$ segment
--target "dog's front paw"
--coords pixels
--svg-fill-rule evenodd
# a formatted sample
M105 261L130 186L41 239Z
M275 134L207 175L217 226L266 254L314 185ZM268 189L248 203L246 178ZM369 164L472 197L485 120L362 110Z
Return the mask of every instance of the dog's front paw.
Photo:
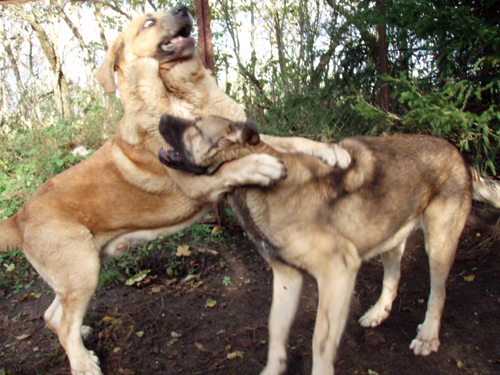
M433 339L429 341L422 341L416 338L412 341L412 342L410 346L410 350L413 350L414 354L417 355L427 356L431 354L433 352L437 352L440 345L440 343L438 339Z
M423 330L423 325L419 325L418 329L419 331L416 338L412 341L410 345L410 349L417 355L427 356L433 352L437 352L440 345L440 342L437 333L426 333L424 328Z
M391 306L384 306L376 304L371 308L358 320L359 324L363 327L375 327L381 324L389 315L391 310L390 309Z
M343 148L336 144L324 144L324 146L314 150L313 155L319 158L332 167L338 167L342 169L346 168L350 165L351 161L351 157L349 153Z
M283 162L278 158L265 154L253 154L239 160L245 160L245 164L246 169L242 175L244 181L239 182L240 185L253 185L268 186L281 179L286 178L287 172Z
M71 363L71 375L102 375L102 372L99 366L99 360L93 351L86 351L84 359L79 361L73 366L73 363Z

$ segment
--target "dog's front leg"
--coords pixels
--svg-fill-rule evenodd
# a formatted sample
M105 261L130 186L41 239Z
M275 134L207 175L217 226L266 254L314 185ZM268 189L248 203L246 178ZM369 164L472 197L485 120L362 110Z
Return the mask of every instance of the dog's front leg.
M316 321L313 339L313 366L312 375L334 375L334 361L339 343L344 329L348 314L351 296L354 290L356 274L361 264L361 260L353 250L350 254L335 254L331 257L324 259L324 263L318 266L313 275L318 279L319 301Z
M269 345L267 365L260 375L278 375L285 372L287 364L287 359L286 346L288 335L298 307L303 278L302 272L294 268L274 260L271 263L273 271L273 294L271 310L269 320Z
M333 144L313 141L302 137L279 137L260 134L260 139L278 151L283 152L300 152L314 156L322 160L330 166L337 166L343 169L347 168L350 164L351 160L350 154L343 148L336 144Z
M195 175L185 172L169 169L169 173L178 185L188 197L202 201L206 203L216 203L220 201L224 195L239 186L250 185L268 186L286 176L286 169L280 160L272 156L265 154L252 154L233 161L225 163L212 175Z

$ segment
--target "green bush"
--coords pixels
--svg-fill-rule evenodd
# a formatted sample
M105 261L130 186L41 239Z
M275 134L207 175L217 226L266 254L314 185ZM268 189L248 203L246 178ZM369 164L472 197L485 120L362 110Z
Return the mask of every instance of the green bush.
M116 97L100 98L93 93L85 90L76 98L72 99L74 114L71 120L63 118L53 125L36 127L29 129L19 126L8 133L0 133L0 220L11 216L18 211L36 189L50 177L63 171L82 160L82 157L73 155L71 151L76 145L83 145L90 151L89 155L103 144L105 140L114 134L116 126L123 113L120 101Z
M495 165L499 155L500 141L500 108L498 104L492 104L485 108L473 112L468 104L472 98L480 101L483 93L493 88L497 89L500 81L490 83L485 87L477 87L466 81L446 80L441 87L432 89L422 89L420 82L408 80L404 77L394 78L388 76L384 78L391 83L393 90L393 95L399 103L406 107L404 114L399 117L385 112L360 100L356 108L361 115L372 123L371 132L377 134L382 132L395 133L419 133L430 134L444 138L456 145L471 163L485 173L497 174Z

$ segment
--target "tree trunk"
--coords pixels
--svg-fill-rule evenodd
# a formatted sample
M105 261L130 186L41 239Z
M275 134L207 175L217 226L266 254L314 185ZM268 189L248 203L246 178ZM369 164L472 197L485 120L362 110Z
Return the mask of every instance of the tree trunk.
M95 76L97 69L93 59L91 53L83 39L83 38L78 29L64 11L64 9L57 3L53 0L51 0L52 5L53 5L55 10L65 22L72 32L76 39L78 44L83 52L85 56L85 60L87 64L91 69L93 75Z
M281 78L283 85L283 89L285 96L288 94L288 78L286 72L286 65L284 52L284 48L282 22L280 18L278 7L276 1L273 1L273 14L274 28L277 46L278 56L278 61L280 68ZM285 14L286 12L286 0L283 7Z
M16 81L17 88L19 92L20 98L21 110L20 117L28 124L30 123L29 118L30 120L30 107L26 97L26 90L23 84L17 63L17 59L15 57L9 44L5 44L4 49L10 62L11 68L14 74Z
M54 92L56 95L56 102L59 111L63 117L67 117L71 115L71 107L69 102L70 90L66 78L62 70L62 66L61 61L57 52L57 46L51 40L41 25L32 17L25 17L34 31L35 35L39 41L41 48L51 67L54 77Z
M389 74L388 65L388 50L386 30L386 26L385 21L378 26L379 40L379 57L380 75ZM386 80L382 79L381 82L381 91L380 96L382 109L389 113L391 109L390 106L390 86ZM385 5L384 0L378 0L379 11L381 15L385 15Z

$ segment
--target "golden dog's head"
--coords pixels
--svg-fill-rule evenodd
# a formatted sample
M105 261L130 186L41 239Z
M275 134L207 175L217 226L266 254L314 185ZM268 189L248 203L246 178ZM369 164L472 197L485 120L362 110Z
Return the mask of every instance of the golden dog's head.
M142 15L134 19L120 35L111 44L102 63L97 71L97 79L107 92L115 92L116 84L114 76L114 71L130 62L142 57L152 57L157 59L160 64L192 57L195 52L195 42L191 35L193 20L186 6L178 5L169 12L165 11Z
M171 168L197 174L212 174L222 163L240 158L252 152L246 147L258 144L260 140L257 128L254 121L250 118L245 122L235 122L216 116L209 116L190 121L163 114L160 121L159 130L165 141L171 145L173 150L160 149L158 156L161 162Z

